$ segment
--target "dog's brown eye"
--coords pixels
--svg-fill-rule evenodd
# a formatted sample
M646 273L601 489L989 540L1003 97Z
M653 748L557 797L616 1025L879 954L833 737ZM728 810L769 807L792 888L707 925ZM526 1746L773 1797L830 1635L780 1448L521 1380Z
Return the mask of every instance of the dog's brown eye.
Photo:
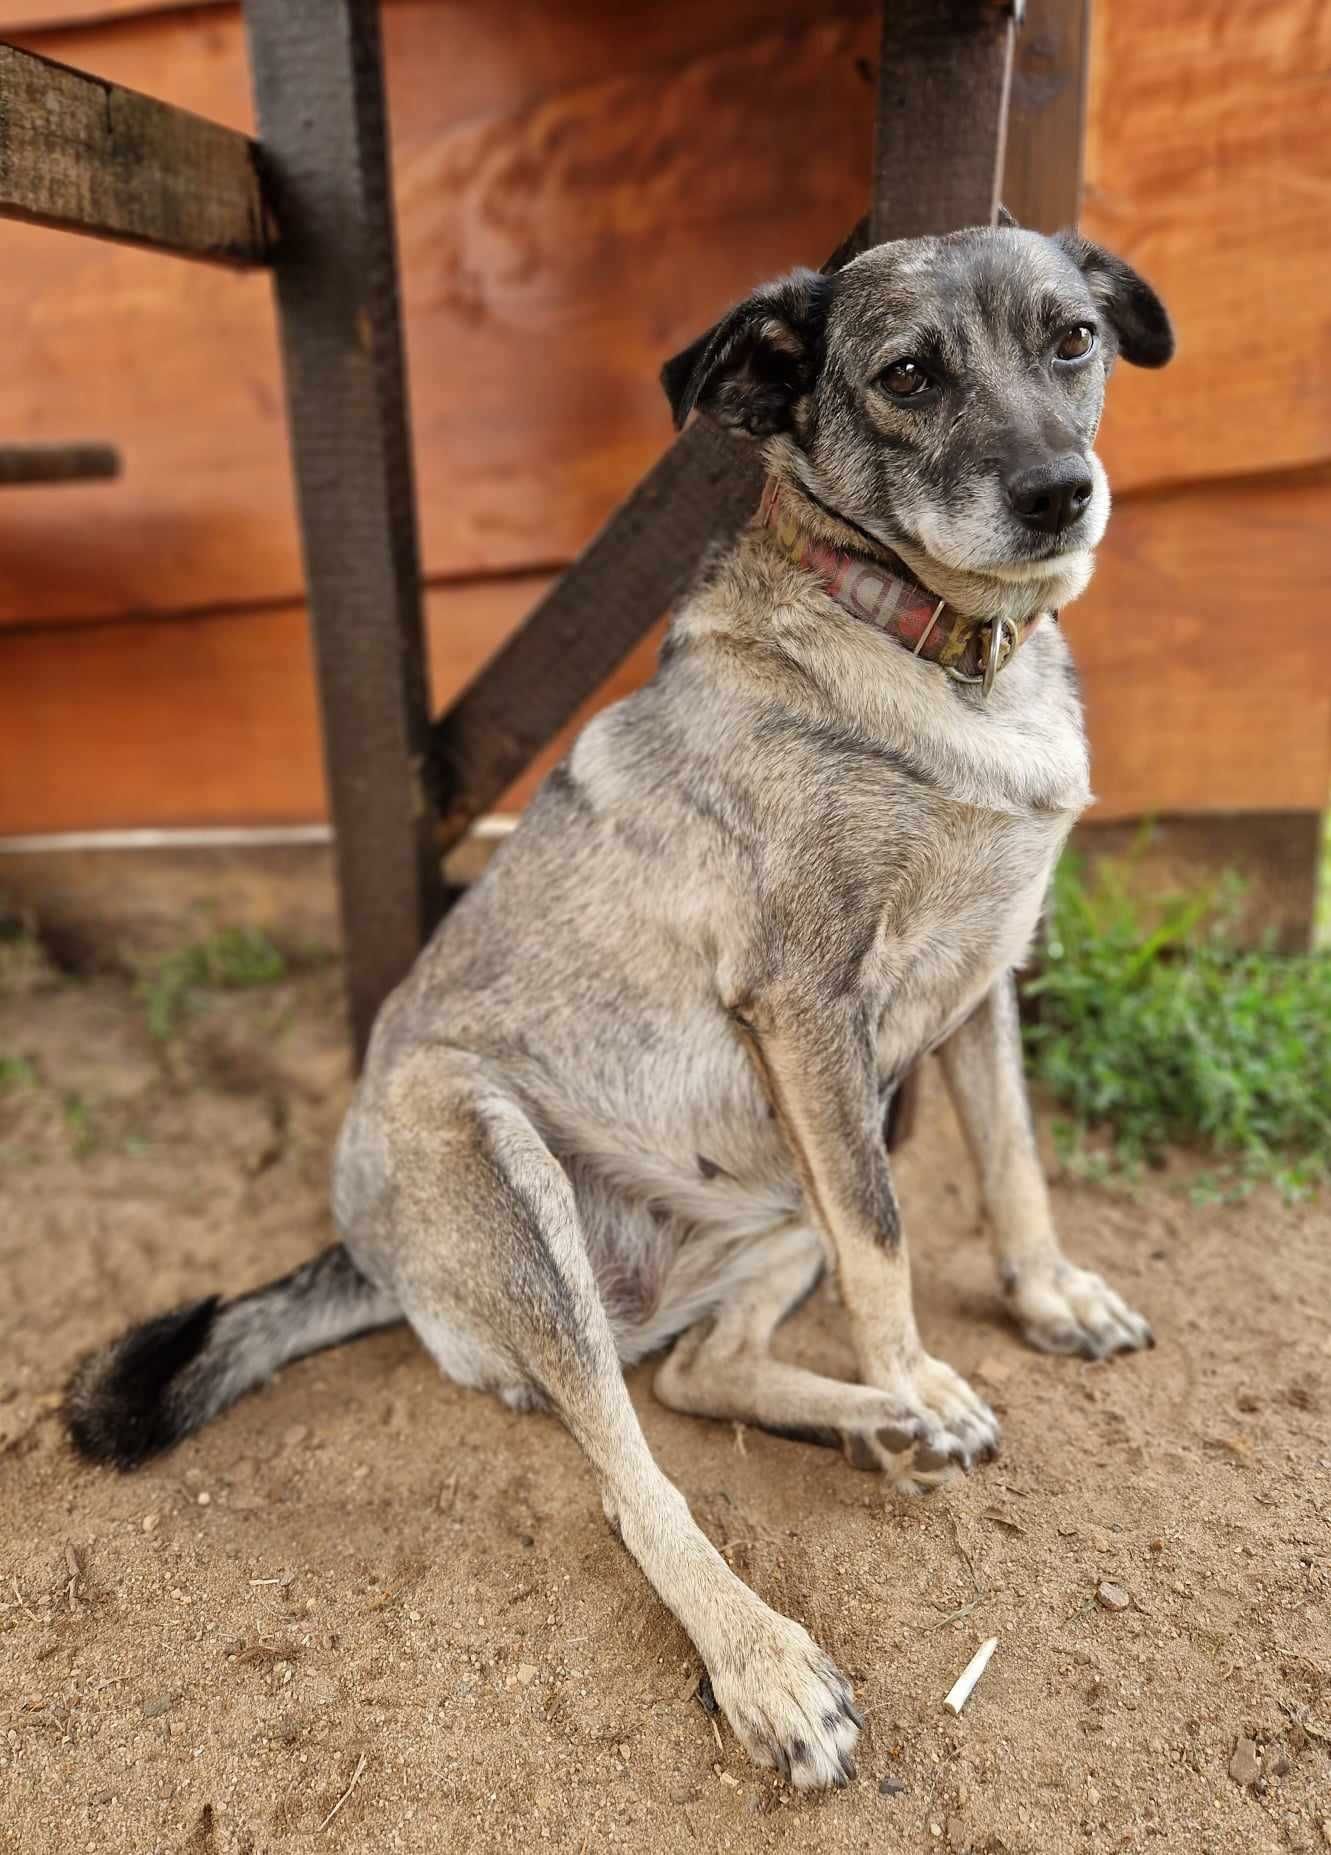
M1061 338L1056 349L1057 356L1060 360L1071 361L1085 358L1095 346L1095 332L1089 325L1081 324L1068 329Z
M916 396L928 388L932 383L930 377L917 362L907 359L892 364L880 375L880 383L887 392L895 397L904 399Z

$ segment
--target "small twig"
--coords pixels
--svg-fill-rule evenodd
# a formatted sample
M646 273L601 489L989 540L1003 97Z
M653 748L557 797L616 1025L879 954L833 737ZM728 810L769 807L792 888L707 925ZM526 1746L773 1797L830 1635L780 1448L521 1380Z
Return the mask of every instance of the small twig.
M954 1510L948 1509L948 1517L956 1549L970 1573L974 1589L978 1596L983 1592L972 1556L962 1543L958 1518Z
M929 1632L970 1616L986 1601L986 1594L981 1594L966 1604L951 1612L926 1627Z
M41 1621L29 1607L21 1592L16 1576L12 1580L12 1586L18 1603L28 1617L35 1622Z
M738 1454L743 1457L747 1457L747 1450L745 1438L745 1424L736 1421L733 1426L734 1431L735 1445Z
M364 1770L367 1760L366 1755L362 1754L347 1788L320 1825L317 1833L322 1833L337 1815L352 1793Z

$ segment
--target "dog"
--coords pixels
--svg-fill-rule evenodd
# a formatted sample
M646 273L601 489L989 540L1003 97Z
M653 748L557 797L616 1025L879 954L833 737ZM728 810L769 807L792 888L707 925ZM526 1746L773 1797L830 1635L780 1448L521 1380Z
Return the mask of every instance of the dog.
M669 1408L831 1444L915 1491L993 1455L999 1427L982 1398L921 1343L883 1122L903 1078L936 1051L977 1170L1007 1306L1034 1346L1098 1358L1152 1344L1149 1325L1097 1276L1065 1259L1055 1233L1025 1093L1014 987L1064 838L1090 796L1077 679L1056 613L1086 587L1110 505L1094 441L1114 360L1160 367L1174 340L1161 300L1126 263L1071 233L1050 238L1010 225L880 245L831 276L802 271L756 291L662 372L677 424L696 410L763 447L769 481L760 517L709 565L673 619L652 681L590 722L480 880L457 904L381 1013L336 1149L332 1200L340 1243L290 1276L231 1302L211 1298L149 1322L82 1363L66 1405L73 1441L89 1456L129 1468L192 1431L290 1359L407 1318L446 1375L518 1409L556 1412L586 1453L612 1528L696 1646L716 1701L750 1755L805 1789L846 1783L861 1721L848 1681L801 1626L769 1609L730 1569L648 1451L622 1368L666 1348L653 1387ZM833 1268L854 1342L860 1382L844 1383L774 1359L772 1334L814 1287Z

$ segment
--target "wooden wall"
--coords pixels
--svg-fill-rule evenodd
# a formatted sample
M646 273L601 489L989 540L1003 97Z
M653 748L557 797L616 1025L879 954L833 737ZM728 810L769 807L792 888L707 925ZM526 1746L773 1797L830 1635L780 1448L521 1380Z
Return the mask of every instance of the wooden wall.
M658 364L760 277L822 255L859 213L869 173L875 5L645 0L386 0L385 24L434 681L440 702L462 685L669 439ZM1099 0L1083 224L1149 272L1177 314L1181 356L1169 372L1117 378L1102 445L1119 500L1094 590L1067 618L1086 676L1102 812L1320 809L1331 786L1331 652L1323 637L1331 551L1331 303L1322 227L1331 179L1331 9L1316 0ZM0 226L0 441L113 441L127 464L117 484L0 491L0 835L82 828L310 820L324 803L268 283L18 225ZM238 8L101 0L0 0L0 36L246 129L251 120ZM647 645L615 681L621 690L651 664Z

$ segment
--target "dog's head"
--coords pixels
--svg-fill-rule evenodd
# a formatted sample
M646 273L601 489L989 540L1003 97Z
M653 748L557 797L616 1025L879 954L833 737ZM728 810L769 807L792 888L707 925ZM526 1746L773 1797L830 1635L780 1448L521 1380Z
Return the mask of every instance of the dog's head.
M1128 264L1070 232L1050 238L1009 225L879 245L829 277L803 270L757 291L662 371L677 425L696 407L768 446L772 468L841 519L898 553L938 593L974 607L1058 604L1082 591L1109 513L1106 473L1092 450L1110 370L1117 356L1145 368L1163 366L1174 350L1169 318L1154 291Z

